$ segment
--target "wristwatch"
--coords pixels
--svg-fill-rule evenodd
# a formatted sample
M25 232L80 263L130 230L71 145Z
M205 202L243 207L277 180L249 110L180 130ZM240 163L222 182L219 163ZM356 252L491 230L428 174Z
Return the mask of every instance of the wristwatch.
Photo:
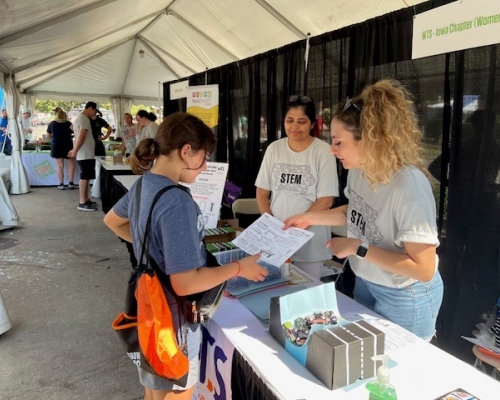
M357 257L361 259L365 258L366 255L368 250L369 244L368 240L364 237L360 239L362 240L362 242L358 248L356 254Z

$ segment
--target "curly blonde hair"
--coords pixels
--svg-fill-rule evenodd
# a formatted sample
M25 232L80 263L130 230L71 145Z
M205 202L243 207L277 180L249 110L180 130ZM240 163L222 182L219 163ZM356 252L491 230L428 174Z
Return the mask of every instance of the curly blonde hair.
M355 140L362 140L363 148L361 159L361 166L364 175L372 188L380 184L389 183L397 171L404 166L413 166L419 169L428 177L428 173L421 155L421 144L422 132L418 125L418 120L410 93L397 81L389 79L384 79L364 88L360 95L339 105L334 116L345 124L347 129L353 133Z

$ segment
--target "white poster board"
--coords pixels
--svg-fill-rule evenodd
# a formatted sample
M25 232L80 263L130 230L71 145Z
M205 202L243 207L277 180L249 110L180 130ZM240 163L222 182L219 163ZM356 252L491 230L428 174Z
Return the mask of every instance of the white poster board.
M500 43L500 0L463 0L451 3L415 16L413 26L412 59L424 57L493 44Z
M187 112L194 115L201 119L206 125L212 129L218 125L219 92L217 83L216 85L211 85L191 86L186 89L187 93Z
M193 198L200 208L205 221L205 229L210 228L216 228L219 217L223 193L229 165L227 163L207 162L207 170L200 173L193 184L180 183L190 189Z
M188 97L187 96L187 89L189 85L189 80L187 79L182 81L170 84L170 100L175 100Z

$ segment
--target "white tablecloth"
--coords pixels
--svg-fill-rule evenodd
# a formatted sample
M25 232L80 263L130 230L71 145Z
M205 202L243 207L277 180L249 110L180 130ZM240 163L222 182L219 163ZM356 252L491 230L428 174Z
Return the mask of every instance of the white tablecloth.
M57 174L57 164L55 159L50 156L50 152L37 152L23 151L22 156L22 161L28 175L29 182L31 186L58 186L59 182ZM75 160L75 169L74 182L78 183L80 179L80 170L77 162ZM67 186L69 182L68 175L68 167L67 162L65 159L64 174L64 182Z
M220 384L225 385L224 391L229 399L232 354L235 346L242 355L277 397L283 399L325 399L332 398L354 400L366 400L369 394L363 384L348 391L342 388L332 391L328 389L304 367L288 354L282 346L271 337L267 329L239 300L232 298L224 298L214 318L206 324L205 341L202 347L202 354L209 369L202 373L199 391L207 398L207 385L215 385L214 391L220 393ZM391 358L398 364L391 369L391 383L395 386L399 399L424 399L431 400L457 388L462 388L472 393L482 400L499 399L500 383L469 365L434 346L404 331L413 341L390 352ZM376 315L353 300L337 291L338 304L341 315L350 319L361 314ZM397 341L402 338L392 338ZM385 342L391 343L392 339Z

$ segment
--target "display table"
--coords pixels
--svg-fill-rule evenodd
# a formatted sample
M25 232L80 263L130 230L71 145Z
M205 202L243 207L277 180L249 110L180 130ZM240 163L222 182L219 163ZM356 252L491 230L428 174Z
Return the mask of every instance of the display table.
M103 206L103 211L106 212L110 210L119 199L125 195L136 180L141 177L138 175L112 175L112 181L111 185L108 185L108 182L104 183L106 187L101 198ZM135 267L137 264L137 260L135 256L132 244L121 239L120 240L125 243L129 255L129 259L132 267ZM105 206L104 205L105 203L108 210L104 210Z
M268 328L236 298L224 297L213 318L202 326L203 338L200 355L200 377L197 390L198 398L213 399L325 399L332 398L352 400L368 399L368 393L363 384L331 391L325 386L303 366L298 363L269 333ZM343 318L350 320L366 318L378 318L380 323L386 326L386 352L396 364L391 370L391 383L395 386L399 399L423 399L432 400L457 388L467 390L482 400L497 399L500 392L500 383L458 359L391 323L380 319L377 314L337 291L338 307ZM113 204L126 193L139 176L114 176ZM323 284L313 278L307 286Z
M140 175L118 175L113 177L116 182L113 186L115 187L115 192L113 196L115 202L128 192L132 186L140 177Z
M59 180L57 174L57 164L56 160L50 156L50 151L22 151L22 161L28 176L30 186L59 186ZM79 183L80 170L77 162L75 160L75 166L74 183ZM69 182L68 175L68 166L65 160L64 173L64 177L66 186Z
M213 319L205 324L202 352L202 366L203 370L203 356L207 354L205 364L215 369L216 375L209 369L200 373L200 392L206 389L207 382L215 383L217 392L224 391L229 400L232 386L233 399L326 399L330 398L367 400L368 394L363 384L347 391L343 388L332 391L328 389L304 367L288 354L282 346L271 337L267 329L239 300L232 298L224 298ZM500 383L469 365L434 346L404 331L408 335L412 337L413 342L389 352L390 356L398 364L391 369L391 383L395 386L399 399L424 399L431 400L452 390L459 388L467 390L482 400L497 399L500 392ZM341 315L350 319L360 315L377 315L342 293L336 292ZM386 341L386 349L393 341L389 337Z
M100 157L96 159L96 163L99 163L100 167L98 170L98 175L95 180L99 182L99 189L93 187L92 192L92 197L101 198L103 212L107 213L109 211L119 198L115 198L113 194L113 186L115 185L113 178L118 175L134 175L134 174L129 165L123 164L113 164L111 155L106 157Z
M119 150L122 143L121 141L104 140L103 143L107 152L109 151L112 152L115 150Z

